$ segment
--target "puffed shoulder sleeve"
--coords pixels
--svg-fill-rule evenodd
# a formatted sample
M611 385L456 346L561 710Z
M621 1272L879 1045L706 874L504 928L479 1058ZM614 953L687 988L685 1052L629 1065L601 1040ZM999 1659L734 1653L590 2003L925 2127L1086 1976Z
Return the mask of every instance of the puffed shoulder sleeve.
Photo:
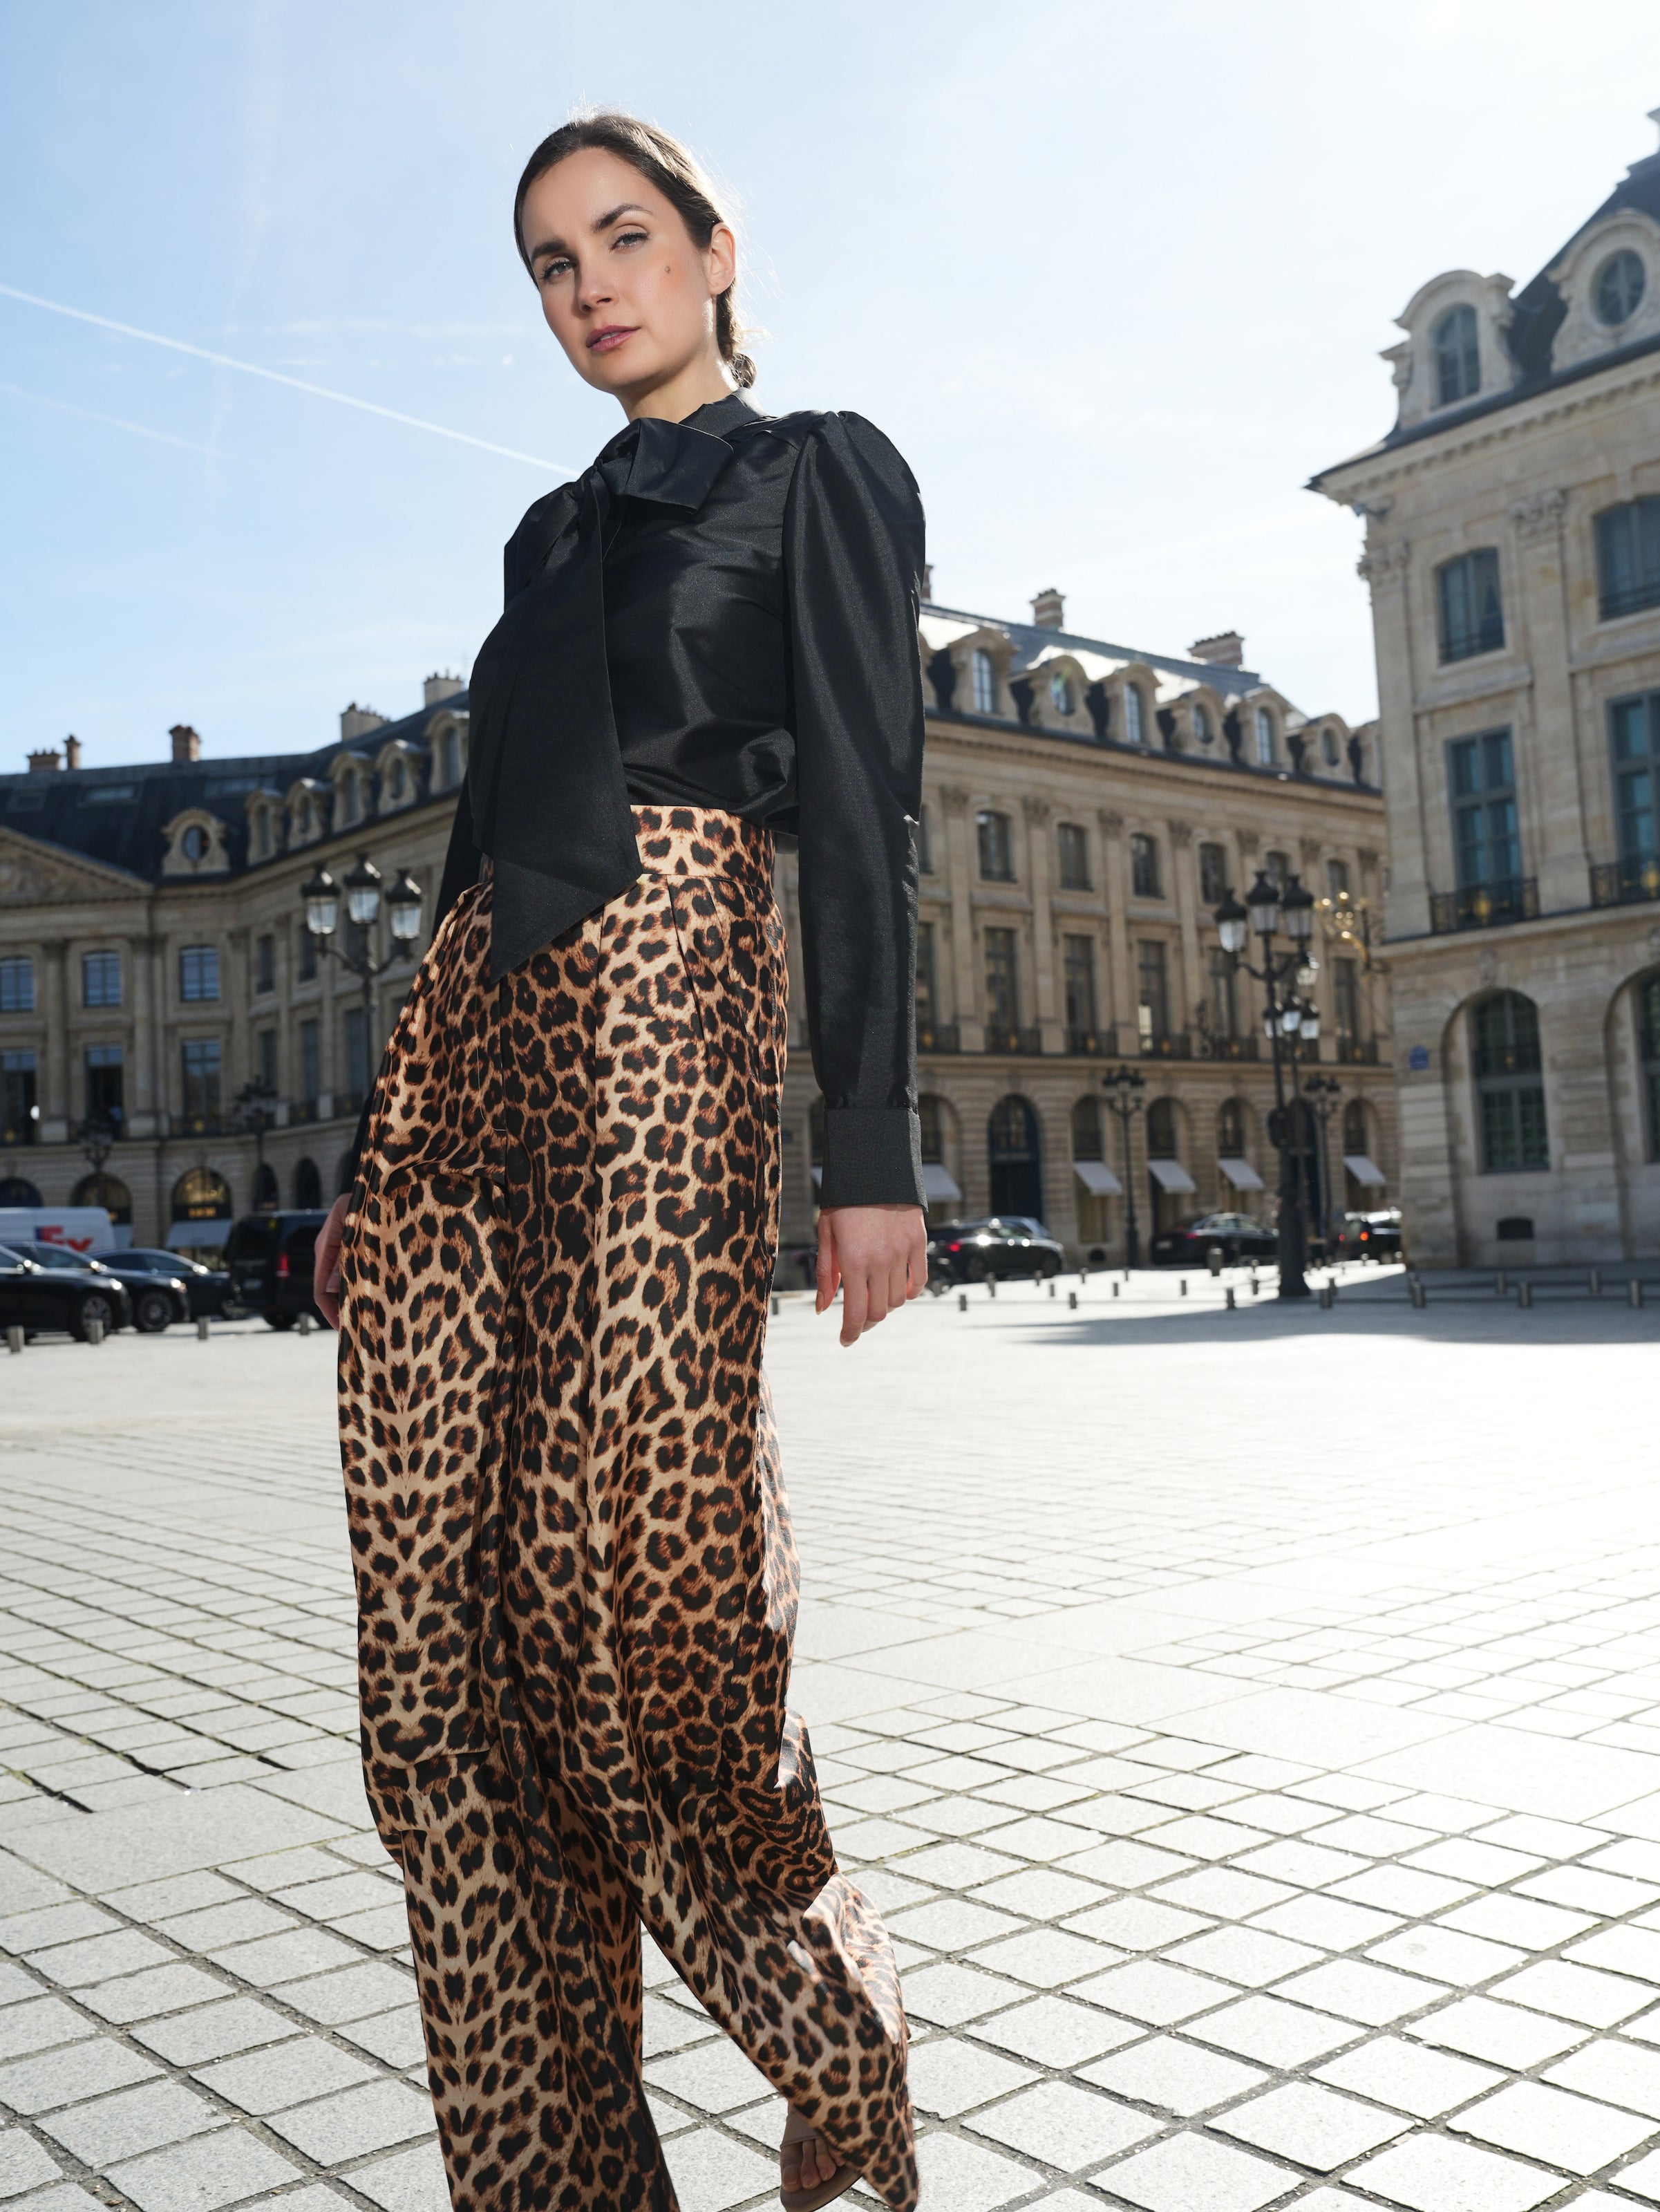
M924 1204L915 1078L916 823L920 813L924 711L918 625L924 550L924 516L917 486L903 459L881 432L856 415L826 416L803 441L785 507L784 551L793 723L797 768L802 948L811 1054L827 1113L820 1205Z

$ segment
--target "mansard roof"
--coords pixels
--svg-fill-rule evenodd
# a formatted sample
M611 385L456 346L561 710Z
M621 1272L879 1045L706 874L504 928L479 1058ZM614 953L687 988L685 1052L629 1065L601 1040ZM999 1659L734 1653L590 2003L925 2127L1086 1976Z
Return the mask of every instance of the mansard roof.
M1092 677L1113 672L1133 665L1208 685L1231 702L1263 682L1260 675L1249 670L1157 653L1077 634L1062 629L981 615L929 602L923 608L924 639L936 649L984 629L1010 640L1014 649L1009 673L1018 677L1062 651L1075 657Z

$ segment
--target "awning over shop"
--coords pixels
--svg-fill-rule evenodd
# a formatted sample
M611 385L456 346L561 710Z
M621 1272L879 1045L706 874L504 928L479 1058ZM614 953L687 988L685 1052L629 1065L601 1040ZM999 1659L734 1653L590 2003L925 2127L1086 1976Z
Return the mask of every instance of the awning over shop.
M1099 1197L1113 1197L1122 1195L1122 1185L1112 1171L1103 1163L1096 1161L1075 1161L1074 1164L1075 1176L1092 1195Z
M1255 1169L1244 1158L1223 1157L1218 1162L1225 1178L1237 1190L1245 1191L1262 1190L1264 1187L1263 1180Z
M229 1219L178 1219L170 1224L166 1240L167 1249L181 1251L203 1247L222 1247L229 1239L233 1224Z
M1365 1185L1382 1188L1386 1185L1386 1177L1371 1158L1363 1153L1344 1155L1344 1166L1356 1181Z
M930 1205L939 1202L960 1202L963 1194L958 1184L942 1164L924 1161L923 1164L923 1180L924 1196Z
M1172 1194L1193 1194L1197 1188L1195 1183L1179 1162L1170 1159L1154 1158L1148 1161L1149 1171L1163 1190Z

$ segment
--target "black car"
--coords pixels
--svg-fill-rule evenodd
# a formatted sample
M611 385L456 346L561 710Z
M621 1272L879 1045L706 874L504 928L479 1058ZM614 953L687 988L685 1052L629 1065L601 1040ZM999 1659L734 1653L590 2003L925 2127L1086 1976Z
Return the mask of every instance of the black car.
M1212 1247L1221 1248L1224 1264L1232 1265L1245 1261L1273 1259L1278 1250L1275 1233L1249 1215L1233 1212L1219 1212L1191 1218L1154 1236L1148 1255L1153 1266L1203 1269Z
M1401 1213L1396 1207L1366 1212L1345 1213L1336 1241L1336 1256L1347 1260L1393 1261L1403 1257Z
M1064 1250L1040 1222L1027 1217L991 1217L982 1219L945 1224L930 1232L928 1247L929 1271L942 1282L975 1282L992 1279L1027 1279L1057 1276L1065 1264Z
M171 1267L164 1273L133 1264L134 1255L129 1249L111 1249L94 1255L80 1255L65 1247L39 1243L13 1246L43 1267L56 1271L79 1268L118 1279L126 1285L131 1304L133 1324L141 1334L161 1333L173 1322L189 1320L191 1310L187 1285L178 1271Z
M304 1313L320 1320L312 1297L314 1245L328 1214L318 1211L263 1212L245 1216L233 1225L227 1245L226 1263L233 1296L242 1305L262 1316L276 1329L290 1329Z
M106 1334L131 1324L133 1310L125 1285L106 1270L83 1266L76 1257L73 1266L45 1267L16 1248L0 1246L0 1327L21 1326L27 1337L42 1331L61 1330L85 1341L93 1322L100 1322Z
M144 1275L177 1279L187 1296L189 1318L221 1316L230 1289L230 1278L223 1269L212 1269L187 1255L150 1248L130 1248L101 1255L104 1262L120 1273L136 1291L138 1278Z

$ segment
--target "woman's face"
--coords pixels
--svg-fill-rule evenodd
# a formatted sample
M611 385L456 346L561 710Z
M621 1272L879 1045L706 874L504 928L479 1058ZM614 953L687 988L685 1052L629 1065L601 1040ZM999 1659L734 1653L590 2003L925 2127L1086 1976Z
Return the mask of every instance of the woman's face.
M569 156L538 178L526 195L523 213L524 239L548 324L579 374L588 383L623 400L673 380L706 356L718 368L712 301L732 283L736 270L735 240L725 225L718 225L706 250L696 246L677 210L639 171L609 150L589 148Z

